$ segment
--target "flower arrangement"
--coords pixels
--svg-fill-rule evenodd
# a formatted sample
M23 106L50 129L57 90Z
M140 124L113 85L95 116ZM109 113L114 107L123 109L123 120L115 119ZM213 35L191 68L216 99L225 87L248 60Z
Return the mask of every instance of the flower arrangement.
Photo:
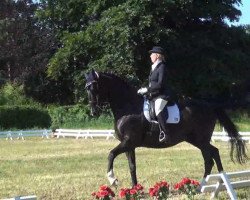
M167 199L169 194L169 184L165 181L160 181L162 182L157 182L153 187L149 188L149 194L150 196L156 198L154 199L162 200Z
M187 195L189 200L190 199L194 199L194 197L198 192L197 190L200 185L198 181L187 178L183 178L182 180L174 185L174 189L178 191L179 193L183 193ZM161 182L156 182L154 186L150 188L149 189L149 196L153 198L155 200L165 200L169 197L170 191L170 185L165 181L159 181ZM126 188L121 188L119 192L119 198L126 200L141 200L145 198L143 189L144 189L142 185L138 184L131 188L132 189ZM97 192L93 192L92 195L95 199L104 200L114 200L115 194L108 186L104 185L102 185Z
M128 188L121 188L119 192L119 197L123 199L129 200L131 199L135 200L139 200L143 198L144 195L143 188L140 184L135 185L133 188L130 189Z
M92 195L95 199L104 200L112 200L113 198L114 196L115 198L115 193L107 186L106 185L102 185L97 192L93 192Z
M174 189L178 191L187 195L188 197L188 199L194 199L194 197L197 193L197 189L199 186L200 185L198 181L187 178L183 178L180 182L175 184L174 187Z

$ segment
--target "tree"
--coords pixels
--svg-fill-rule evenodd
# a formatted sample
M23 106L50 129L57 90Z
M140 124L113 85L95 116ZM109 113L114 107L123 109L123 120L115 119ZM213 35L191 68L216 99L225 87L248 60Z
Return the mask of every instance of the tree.
M57 80L70 80L73 84L73 91L76 95L83 89L83 72L91 68L103 71L112 71L121 75L146 81L150 66L148 55L148 50L154 45L161 45L166 49L171 76L170 81L176 91L182 94L202 98L226 98L230 97L231 84L240 81L249 77L249 71L250 45L249 36L243 27L229 27L224 21L225 17L231 21L238 20L241 13L234 4L241 4L241 0L202 1L194 0L168 0L164 1L156 0L121 0L117 1L101 0L90 1L76 0L55 0L52 5L50 1L44 0L46 9L40 11L41 19L58 28L58 34L61 39L62 45L50 61L48 71L49 76Z
M3 83L7 80L23 85L27 95L33 97L42 102L46 103L60 100L58 92L64 90L53 90L54 88L58 88L58 84L48 79L45 73L46 68L50 58L56 50L58 44L53 29L44 25L38 21L35 15L35 11L38 9L39 5L31 0L20 0L16 1L12 0L1 1L0 12L1 13L0 18L0 62L1 68L0 73L0 77ZM50 94L49 96L44 94L46 93ZM56 85L56 87L50 87Z

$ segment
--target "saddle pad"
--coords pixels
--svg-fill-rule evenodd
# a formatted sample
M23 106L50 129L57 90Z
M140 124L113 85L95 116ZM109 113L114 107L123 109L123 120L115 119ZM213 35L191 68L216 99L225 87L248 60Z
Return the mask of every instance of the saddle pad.
M175 103L173 106L167 106L167 108L169 116L167 120L167 123L179 123L180 119L180 112L178 107Z
M180 112L178 107L177 104L172 105L174 106L169 106L165 107L163 112L167 112L168 110L168 114L169 116L167 120L167 123L173 123L171 124L175 123L173 124L179 123L180 119ZM145 101L144 102L143 110L145 118L150 122L154 122L156 121L152 121L150 117L149 111L150 107L149 109L149 103L147 100Z

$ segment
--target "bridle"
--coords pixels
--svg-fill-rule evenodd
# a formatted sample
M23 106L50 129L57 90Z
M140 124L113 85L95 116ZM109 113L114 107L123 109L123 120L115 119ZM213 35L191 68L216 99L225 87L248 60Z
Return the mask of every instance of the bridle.
M99 109L103 111L104 109L105 111L105 107L110 103L108 101L102 102L102 105L99 105L99 92L100 88L99 85L98 80L95 80L95 79L90 81L85 84L85 88L90 94L91 92L91 90L89 89L91 86L95 87L95 98L88 98L88 101L89 105L93 105ZM97 77L97 79L99 79L99 73L98 75L96 71L95 73ZM92 96L94 96L93 93Z
M90 105L91 104L96 104L98 107L99 103L99 100L98 102L99 96L98 92L99 90L99 86L97 81L96 80L92 80L94 81L91 81L87 83L86 82L85 88L88 92L89 89L88 88L95 83L96 83L97 92L96 96L95 100L96 99L95 101L91 99L91 100L88 101Z

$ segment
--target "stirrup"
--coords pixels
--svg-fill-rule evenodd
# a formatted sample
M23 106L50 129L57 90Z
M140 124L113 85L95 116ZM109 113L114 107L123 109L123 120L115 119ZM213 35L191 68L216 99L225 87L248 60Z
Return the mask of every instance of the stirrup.
M162 142L166 140L166 133L165 135L164 131L161 131L159 135L159 142Z

